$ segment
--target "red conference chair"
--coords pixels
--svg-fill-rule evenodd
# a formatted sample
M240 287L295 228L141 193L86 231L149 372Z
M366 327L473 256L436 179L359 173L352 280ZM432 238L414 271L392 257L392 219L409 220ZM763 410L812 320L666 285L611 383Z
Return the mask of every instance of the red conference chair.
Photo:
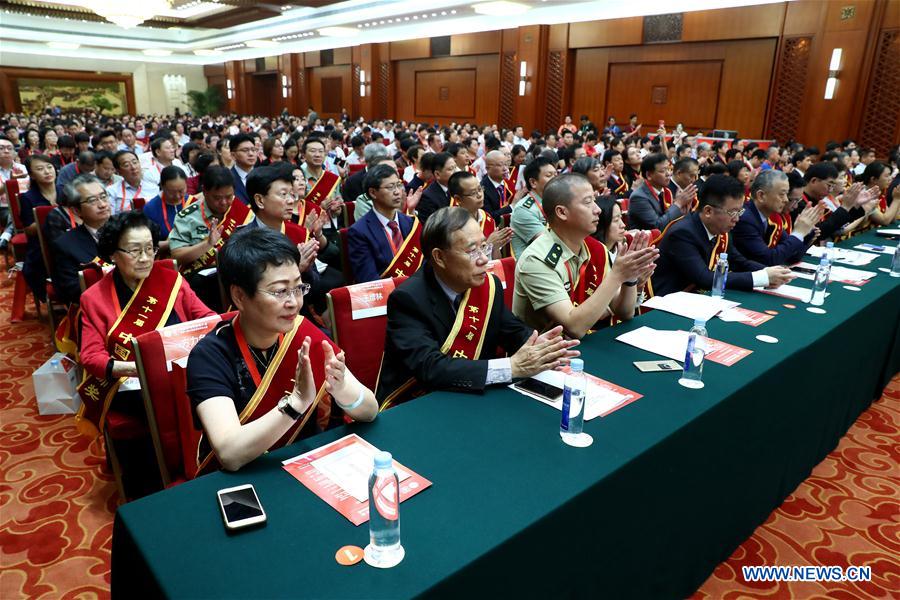
M362 384L374 391L376 387L383 354L387 321L386 312L387 296L407 277L397 277L332 289L327 295L327 301L332 321L332 330L335 343L339 345L345 353L346 365ZM383 294L381 299L370 299L371 294Z
M511 310L512 306L513 294L515 282L515 271L516 263L514 258L510 257L493 260L488 263L489 272L497 276L501 282L503 292L504 302L507 308Z
M55 335L57 324L56 319L55 310L65 311L67 307L63 304L55 290L51 277L50 277L53 272L53 257L49 246L49 242L46 238L44 232L44 226L49 215L55 207L51 206L40 206L33 209L35 222L38 224L38 238L45 270L48 275L46 282L46 290L48 305L48 320L50 328L51 339L55 340Z
M354 213L355 209L355 201L349 201L344 203L342 208L344 221L345 226L349 228L355 223L355 217Z
M352 175L360 171L364 170L366 165L361 163L357 163L359 164L350 164L349 167L349 175Z
M23 223L21 219L19 199L20 191L19 180L12 178L6 181L7 196L15 232L9 244L13 251L14 259L16 263L24 261L28 242ZM15 323L24 320L25 314L25 303L29 290L28 286L21 268L16 269L13 299L13 305L11 311L11 322ZM33 294L34 301L38 318L40 318L41 312L37 296Z
M184 370L173 368L173 361L185 361L193 347L221 321L233 318L237 313L233 312L178 324L143 334L133 340L134 351L149 428L163 485L167 488L191 479L196 475L196 445L190 444L196 438L190 401L185 393Z
M350 262L349 257L348 235L349 227L344 227L339 230L342 264L342 270L345 282L349 285L355 282L354 276Z
M146 203L146 199L141 197L137 197L133 199L132 206L132 210L138 211L142 211Z

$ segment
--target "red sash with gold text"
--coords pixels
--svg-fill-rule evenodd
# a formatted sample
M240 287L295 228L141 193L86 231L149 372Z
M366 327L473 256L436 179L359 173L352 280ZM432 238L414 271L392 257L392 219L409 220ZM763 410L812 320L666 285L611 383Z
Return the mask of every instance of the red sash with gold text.
M455 358L470 360L477 360L480 355L488 327L488 323L496 291L496 284L493 276L488 274L480 286L467 290L462 299L452 327L440 350L442 354ZM388 396L382 404L380 410L383 410L424 393L414 378L410 379Z
M482 209L479 209L479 213L478 220L485 238L488 238L496 229L496 224L493 218L487 212Z
M329 170L324 170L322 175L315 184L309 191L305 199L306 202L312 203L317 211L320 208L323 202L330 197L340 181L340 177Z
M120 308L114 284L109 287L112 291L110 301L120 314L107 335L107 349L113 360L127 362L135 360L131 340L144 333L163 327L168 319L183 281L179 273L159 264L155 264L148 277L139 283L131 298L124 308ZM81 433L98 435L103 426L112 399L121 384L127 377L110 379L100 378L86 373L77 390L83 403L76 417L76 423ZM113 273L108 273L105 277L113 277Z
M269 365L264 374L260 374L240 326L240 317L236 316L232 323L236 340L247 368L256 386L256 391L239 415L240 424L245 425L270 412L284 396L290 394L294 386L294 378L297 365L297 354L307 336L317 338L322 336L310 331L314 326L303 317L298 315L291 331L283 335ZM326 429L331 411L331 399L325 390L324 352L320 342L312 342L309 353L316 393L316 397L312 405L271 448L277 448L292 443L314 413L320 429ZM197 449L197 462L198 472L204 472L219 464L213 452L207 452L204 457L200 455L204 436L200 435ZM336 355L341 351L337 346L325 338L331 345Z
M250 208L242 202L238 201L233 201L229 209L223 217L221 225L222 225L221 236L217 244L184 268L181 270L186 276L212 266L215 262L217 252L221 249L239 225L247 224L254 216ZM202 212L205 208L205 206L199 208Z
M420 267L424 259L421 249L420 237L421 235L421 223L418 218L414 218L413 224L409 233L404 240L391 262L381 275L382 278L395 277L410 276L416 272Z
M717 262L721 253L726 252L728 247L729 237L728 232L717 236L715 244L713 248L708 266L710 271L714 270Z

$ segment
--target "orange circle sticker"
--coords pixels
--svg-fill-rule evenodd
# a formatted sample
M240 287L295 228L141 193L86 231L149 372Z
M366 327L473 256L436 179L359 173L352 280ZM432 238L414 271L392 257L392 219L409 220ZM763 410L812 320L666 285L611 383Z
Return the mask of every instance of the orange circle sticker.
M785 304L783 305L785 308L792 309L796 309L796 306L792 304Z
M766 310L765 313L771 315L778 315L778 311L772 310Z
M339 549L335 555L335 559L338 564L345 566L355 565L363 559L364 553L362 549L357 546L348 545Z

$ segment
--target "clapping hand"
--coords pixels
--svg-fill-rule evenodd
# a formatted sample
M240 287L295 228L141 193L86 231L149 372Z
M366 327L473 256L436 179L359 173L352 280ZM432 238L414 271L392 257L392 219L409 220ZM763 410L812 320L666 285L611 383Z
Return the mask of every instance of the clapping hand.
M537 331L533 331L528 339L510 359L512 378L528 377L547 370L559 368L568 364L570 359L579 356L580 352L571 349L580 344L579 340L567 340L562 335L563 326L557 326L539 336Z

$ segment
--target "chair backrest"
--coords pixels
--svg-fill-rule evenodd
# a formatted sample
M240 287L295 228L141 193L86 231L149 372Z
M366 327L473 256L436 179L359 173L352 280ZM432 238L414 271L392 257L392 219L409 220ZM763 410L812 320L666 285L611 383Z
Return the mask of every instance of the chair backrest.
M349 228L355 223L355 217L354 213L355 209L355 201L349 201L344 203L342 208L343 212L344 222L345 226Z
M19 198L20 190L19 182L17 178L11 178L5 182L10 210L14 227L17 232L23 230L24 228L21 218Z
M146 199L142 197L135 197L132 202L132 210L138 211L142 211L146 203Z
M332 289L326 297L332 322L332 331L334 340L344 351L347 366L359 381L374 391L375 389L383 355L387 321L386 312L387 297L407 277L397 277Z
M661 231L656 228L649 230L650 236L650 245L657 245L661 238ZM625 237L625 243L629 245L633 242L633 234L626 232Z
M90 264L79 272L79 280L82 293L100 280L112 267L102 267L96 264ZM178 270L177 262L173 259L164 259L155 261L155 263L176 271Z
M355 279L349 257L348 233L349 227L343 227L339 231L341 254L342 270L345 282L349 285L354 283Z
M358 163L356 164L350 164L349 167L349 175L352 175L360 171L364 170L366 165L362 163Z
M45 268L48 275L53 274L53 265L52 254L50 251L49 244L44 234L44 228L48 215L55 208L52 206L39 206L33 208L35 222L37 225L38 239Z
M504 302L508 309L512 310L512 306L515 278L515 268L516 264L515 259L510 257L489 261L488 266L489 272L500 278L503 289Z
M188 459L197 448L193 443L198 434L194 428L192 411L189 399L184 392L185 384L177 379L184 377L184 369L173 369L173 362L177 361L183 365L193 347L222 320L230 319L237 313L229 313L224 315L217 315L173 325L143 334L133 340L137 368L150 431L162 480L166 487L176 482L193 478L195 474L195 459Z

